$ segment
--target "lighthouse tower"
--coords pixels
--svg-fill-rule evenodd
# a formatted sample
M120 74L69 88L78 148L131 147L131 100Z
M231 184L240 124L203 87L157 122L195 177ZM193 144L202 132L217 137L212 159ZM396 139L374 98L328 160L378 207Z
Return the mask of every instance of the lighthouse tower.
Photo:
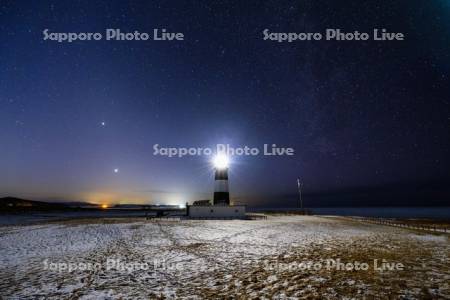
M212 205L209 203L200 205L196 204L189 206L188 215L190 218L199 219L246 219L246 205L230 205L230 201L228 185L228 177L229 161L227 155L218 153L213 160L215 180L213 203Z
M228 168L222 169L216 168L215 171L215 182L214 195L214 199L213 201L214 205L229 205L230 203L229 199L228 178Z
M229 195L228 182L228 168L229 164L228 157L225 155L220 154L215 157L214 161L215 173L215 183L214 194L213 205L230 205Z

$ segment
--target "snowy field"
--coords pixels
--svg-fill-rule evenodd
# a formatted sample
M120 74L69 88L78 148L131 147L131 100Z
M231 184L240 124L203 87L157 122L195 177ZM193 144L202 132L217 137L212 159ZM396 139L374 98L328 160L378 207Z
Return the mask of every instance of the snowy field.
M36 225L0 227L0 298L5 299L136 299L179 299L220 299L227 298L250 299L300 299L305 298L340 299L344 298L369 299L403 298L410 299L434 299L450 298L450 243L447 235L434 235L379 225L363 224L342 218L314 217L310 216L274 217L257 221L196 221L190 220L153 222L140 219L86 219Z

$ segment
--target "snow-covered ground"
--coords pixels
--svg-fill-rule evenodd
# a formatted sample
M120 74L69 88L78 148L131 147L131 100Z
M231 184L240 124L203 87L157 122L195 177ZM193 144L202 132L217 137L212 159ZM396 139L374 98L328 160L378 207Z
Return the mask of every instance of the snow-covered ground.
M49 224L0 227L0 299L44 298L61 299L71 298L94 299L170 298L213 299L231 297L249 299L344 298L386 298L390 295L395 298L450 298L450 243L447 235L430 235L399 228L360 223L345 219L305 216L281 216L255 221L196 221L190 220L153 222L140 219L100 219L67 221ZM367 270L346 270L352 266L364 266L368 266ZM374 261L379 269L384 261L384 271L375 269ZM385 270L396 263L395 270Z

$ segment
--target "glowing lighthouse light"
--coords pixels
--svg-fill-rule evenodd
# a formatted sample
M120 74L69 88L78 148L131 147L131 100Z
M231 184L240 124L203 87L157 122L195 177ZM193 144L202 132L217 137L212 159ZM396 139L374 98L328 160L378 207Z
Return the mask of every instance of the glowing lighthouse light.
M229 159L227 155L220 153L214 157L213 162L215 168L220 170L227 169L229 165Z

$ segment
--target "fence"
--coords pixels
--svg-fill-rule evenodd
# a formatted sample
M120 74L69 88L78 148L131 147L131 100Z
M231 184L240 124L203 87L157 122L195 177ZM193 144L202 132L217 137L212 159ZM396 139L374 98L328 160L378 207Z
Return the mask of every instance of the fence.
M450 233L450 228L444 227L433 226L422 224L415 224L402 222L399 220L395 220L381 218L361 217L349 217L352 219L357 221L375 224L390 226L405 228L410 229L429 231L436 232L446 233Z

